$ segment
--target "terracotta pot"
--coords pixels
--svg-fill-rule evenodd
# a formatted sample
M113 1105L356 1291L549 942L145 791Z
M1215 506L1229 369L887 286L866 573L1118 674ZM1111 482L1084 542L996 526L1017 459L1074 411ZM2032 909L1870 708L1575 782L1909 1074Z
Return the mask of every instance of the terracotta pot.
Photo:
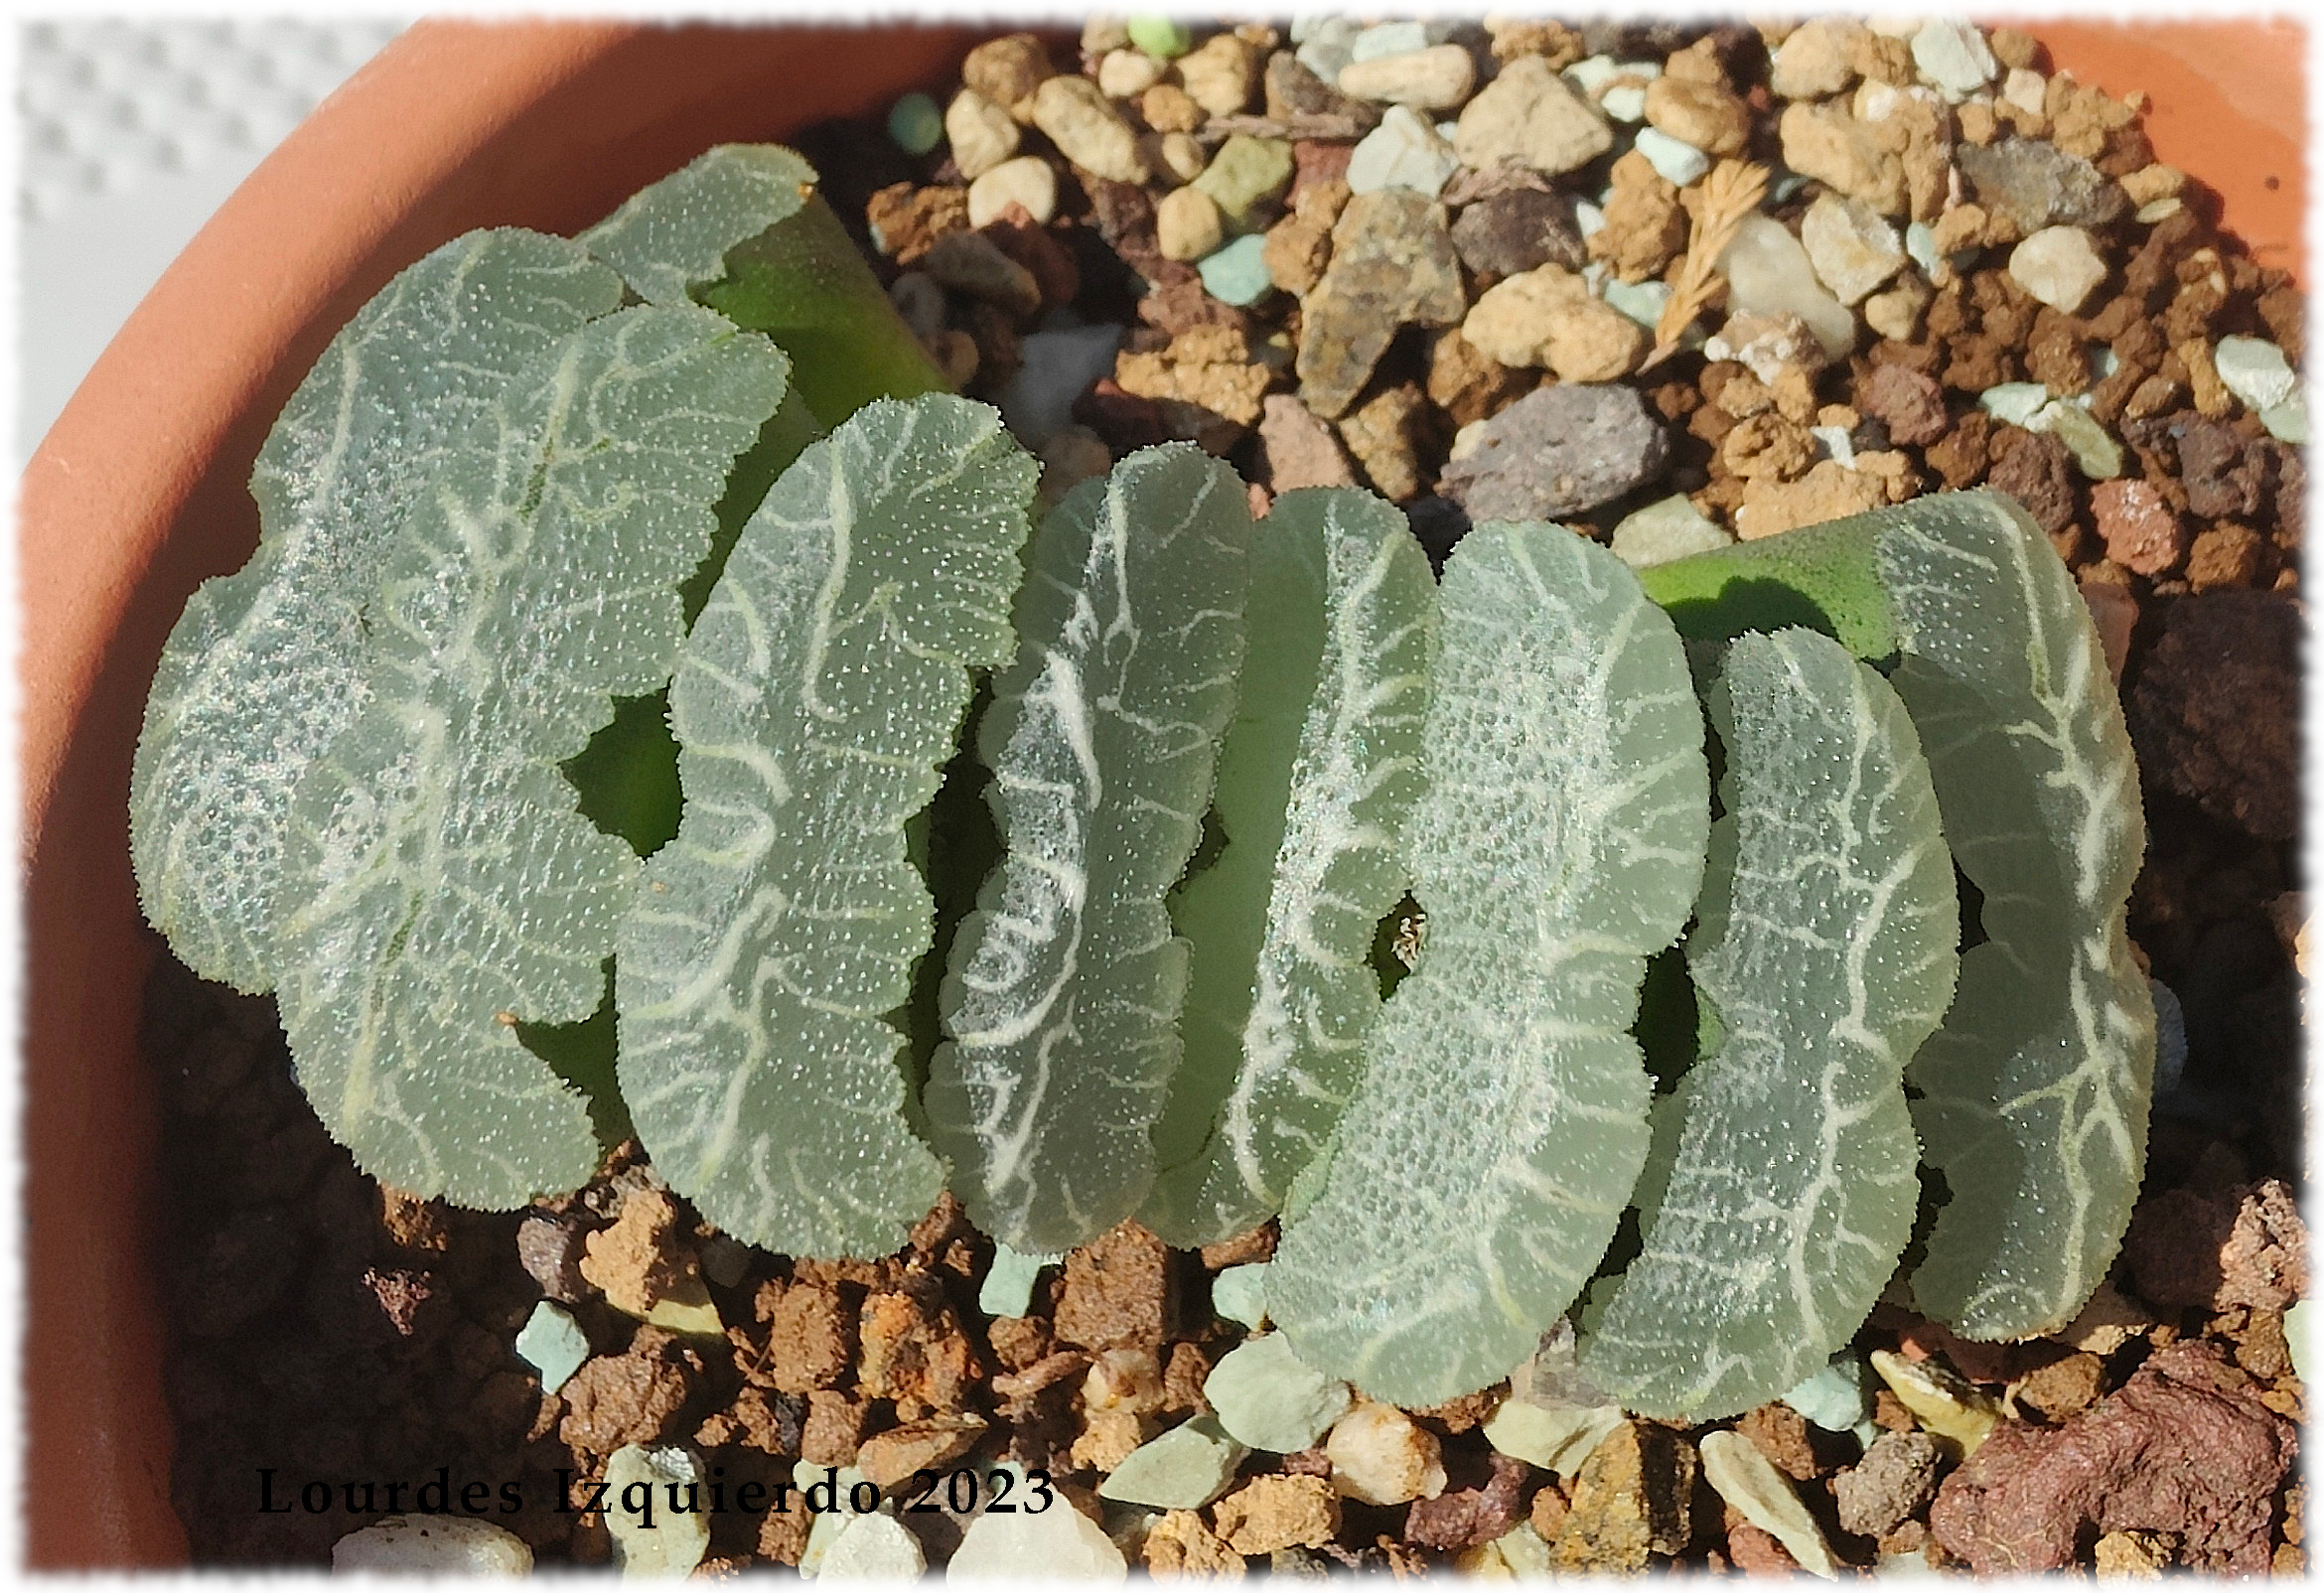
M127 855L125 790L144 697L163 640L197 582L240 565L256 535L245 475L273 415L336 329L397 269L461 230L496 222L569 231L715 141L781 137L825 116L876 111L907 86L940 87L977 32L963 28L802 29L430 23L413 29L333 97L240 188L141 305L83 383L26 470L20 526L26 632L22 670L29 962L26 1107L28 1546L31 1563L48 1567L182 1563L186 1538L169 1506L172 1429L161 1390L157 1272L148 1237L155 1100L136 1049L139 996L154 944L139 919ZM2041 29L2062 65L2115 91L2148 87L2157 151L2223 190L2229 218L2275 264L2297 261L2302 98L2297 28L2259 25Z

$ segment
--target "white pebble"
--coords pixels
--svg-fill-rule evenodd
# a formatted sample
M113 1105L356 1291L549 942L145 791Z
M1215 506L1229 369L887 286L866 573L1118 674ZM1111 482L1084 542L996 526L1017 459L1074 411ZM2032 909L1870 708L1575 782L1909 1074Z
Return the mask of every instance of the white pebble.
M1978 28L1965 22L1932 20L1916 31L1912 39L1912 55L1920 75L1958 103L1992 81L2000 69Z
M1425 118L1407 106L1392 106L1378 126L1355 146L1346 175L1352 193L1361 194L1395 188L1408 189L1434 198L1461 164L1459 155Z
M1161 81L1165 67L1140 50L1120 49L1108 53L1100 60L1097 72L1098 87L1109 97L1120 99L1135 97Z
M1609 118L1627 124L1637 124L1644 119L1646 111L1646 89L1641 85L1621 84L1605 90L1598 100L1599 107Z
M496 1523L473 1518L443 1515L391 1516L339 1539L332 1548L333 1574L397 1573L432 1575L523 1576L533 1569L531 1548L513 1533Z
M2056 224L2037 230L2015 246L2008 259L2008 274L2036 300L2066 314L2077 314L2091 293L2106 275L2106 266L2085 229Z
M944 125L952 156L963 176L972 181L1014 155L1022 138L1021 130L1008 111L966 88L956 93L945 110Z
M971 182L967 195L967 214L971 227L980 228L999 218L1011 203L1022 205L1036 224L1046 224L1056 214L1057 178L1048 161L1029 155L1002 162Z
M1700 512L1685 495L1677 493L1637 509L1618 522L1611 536L1611 551L1637 570L1732 544L1733 535Z
M1375 1506L1393 1506L1440 1495L1448 1483L1437 1438L1394 1407L1368 1400L1357 1405L1334 1425L1323 1447L1333 1467L1331 1483L1336 1493Z
M1723 1428L1705 1435L1698 1445L1704 1477L1724 1501L1755 1525L1775 1536L1805 1569L1826 1580L1836 1580L1836 1569L1823 1536L1791 1485L1744 1435Z
M1122 1552L1098 1525L1062 1498L1038 1513L1008 1515L982 1514L969 1523L948 1564L945 1578L950 1581L999 1581L1017 1585L1062 1580L1127 1581L1128 1567ZM1021 1469L1019 1475L1018 1498L1029 1498Z
M2047 79L2040 73L2024 67L2009 70L2002 86L2000 97L2028 115L2043 115L2045 110Z

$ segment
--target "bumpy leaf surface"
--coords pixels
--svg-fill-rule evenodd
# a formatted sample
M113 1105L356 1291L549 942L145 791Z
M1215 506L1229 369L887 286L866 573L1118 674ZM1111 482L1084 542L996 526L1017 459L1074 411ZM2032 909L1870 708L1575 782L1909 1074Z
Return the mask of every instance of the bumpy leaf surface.
M2095 628L2069 573L2032 520L2008 499L1982 492L1927 498L1882 514L1877 555L1904 655L1892 676L1922 738L1957 863L1982 893L1985 941L1962 955L1959 995L1943 1027L1912 1063L1916 1123L1952 1191L1912 1284L1919 1306L1964 1335L1989 1339L2037 1335L2069 1322L2106 1271L2126 1227L2142 1171L2155 1037L2152 1001L2125 935L2126 901L2144 849L2143 819L2133 754Z
M951 1166L953 1189L981 1228L1019 1250L1049 1252L1081 1245L1137 1209L1155 1176L1151 1133L1181 1054L1178 1020L1187 982L1187 944L1173 936L1165 898L1193 853L1212 793L1218 742L1233 711L1240 662L1250 519L1235 472L1185 444L1131 454L1106 479L1077 487L1042 524L1015 620L1020 649L979 725L979 751L994 774L989 796L1007 852L957 935L940 998L948 1043L937 1050L925 1098L933 1141Z
M404 502L518 370L580 325L619 306L621 282L571 241L506 228L460 236L400 273L342 330L284 407L257 459L250 484L260 509L260 545L241 571L204 583L169 638L149 698L132 781L132 850L145 913L195 971L253 992L275 984L275 926L290 793L304 769L366 706L363 616Z
M580 235L579 240L593 255L615 267L640 296L653 304L682 306L689 302L690 289L724 278L728 252L799 212L813 193L817 175L803 159L784 147L762 144L716 145L677 172L636 193L610 216Z
M1384 1005L1367 1048L1367 1070L1326 1157L1295 1186L1268 1288L1268 1308L1304 1361L1399 1405L1428 1404L1488 1385L1524 1360L1591 1274L1629 1198L1647 1148L1648 1078L1630 1034L1647 955L1670 943L1685 922L1703 872L1708 795L1702 724L1678 637L1624 564L1602 548L1557 526L1489 524L1470 531L1444 567L1440 659L1423 738L1428 783L1402 837L1429 932L1418 965Z
M946 396L871 404L799 458L749 521L683 652L670 698L687 805L677 837L654 858L619 942L622 1090L655 1166L723 1231L789 1254L872 1256L893 1251L942 1191L944 1169L905 1123L904 1033L884 1016L903 1004L934 930L930 891L906 855L905 823L933 798L978 671L1007 663L1016 649L1009 619L1037 469L985 406Z
M1408 887L1396 837L1421 787L1420 738L1437 636L1434 579L1400 512L1372 494L1349 490L1301 490L1278 497L1252 541L1248 611L1253 615L1239 703L1220 755L1216 814L1229 839L1217 863L1187 884L1174 906L1175 923L1193 950L1184 1022L1185 1057L1154 1138L1162 1171L1140 1219L1170 1242L1199 1246L1243 1231L1279 1212L1291 1178L1320 1152L1361 1073L1364 1037L1381 1004L1371 957L1377 925Z
M583 819L560 769L612 715L612 697L655 691L667 680L683 632L677 588L707 549L725 474L782 398L787 363L778 350L706 311L636 307L588 324L515 378L419 491L386 555L370 619L369 704L303 776L290 802L279 1004L304 1087L327 1126L370 1173L408 1191L493 1210L586 1181L598 1156L583 1102L516 1040L515 1022L567 1023L598 1008L617 922L640 866L629 846Z
M1669 1166L1641 1187L1642 1252L1621 1277L1599 1285L1581 1357L1586 1375L1638 1413L1713 1420L1783 1395L1847 1341L1871 1308L1910 1235L1918 1199L1918 1150L1902 1086L1905 1065L1940 1022L1954 989L1958 917L1953 877L1928 770L1904 706L1886 680L1822 635L1795 629L1737 639L1707 703L1724 750L1723 816L1712 824L1708 869L1686 957L1701 998L1715 1008L1721 1040L1656 1110L1672 1113Z

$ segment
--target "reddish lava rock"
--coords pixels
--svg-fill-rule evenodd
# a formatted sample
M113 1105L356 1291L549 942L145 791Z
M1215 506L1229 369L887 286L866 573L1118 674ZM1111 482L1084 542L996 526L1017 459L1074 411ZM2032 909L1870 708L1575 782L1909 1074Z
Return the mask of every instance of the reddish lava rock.
M2139 1294L2156 1305L2222 1311L2241 1306L2281 1312L2306 1288L2305 1233L2293 1196L2281 1182L2268 1180L2246 1189L2208 1195L2185 1189L2170 1190L2139 1204L2124 1244L2124 1256Z
M1056 1316L1056 1336L1061 1343L1089 1349L1144 1348L1160 1351L1168 1340L1172 1314L1171 1254L1159 1238L1134 1222L1124 1222L1087 1246L1068 1254Z
M2136 574L2159 576L2178 565L2186 555L2189 539L2185 525L2156 489L2147 481L2119 479L2098 483L2091 491L2092 506L2099 533L2112 561Z
M1929 1520L1940 1545L1981 1574L2053 1570L2075 1563L2078 1541L2105 1531L2155 1531L2177 1535L2181 1562L2199 1571L2252 1574L2268 1570L2274 1497L2297 1452L2296 1429L2243 1391L2244 1378L2205 1341L2183 1341L2158 1351L2119 1392L2060 1429L2004 1424L1941 1487Z

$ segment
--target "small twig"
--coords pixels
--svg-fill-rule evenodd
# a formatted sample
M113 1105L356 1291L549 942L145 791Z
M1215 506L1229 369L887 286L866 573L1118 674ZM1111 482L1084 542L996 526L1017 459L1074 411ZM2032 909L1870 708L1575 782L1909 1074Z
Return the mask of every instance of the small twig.
M1769 173L1762 165L1723 159L1703 182L1697 194L1687 250L1672 285L1672 294L1657 321L1655 346L1639 368L1644 372L1678 351L1681 338L1707 305L1722 279L1716 266L1745 217L1756 211L1765 194Z

